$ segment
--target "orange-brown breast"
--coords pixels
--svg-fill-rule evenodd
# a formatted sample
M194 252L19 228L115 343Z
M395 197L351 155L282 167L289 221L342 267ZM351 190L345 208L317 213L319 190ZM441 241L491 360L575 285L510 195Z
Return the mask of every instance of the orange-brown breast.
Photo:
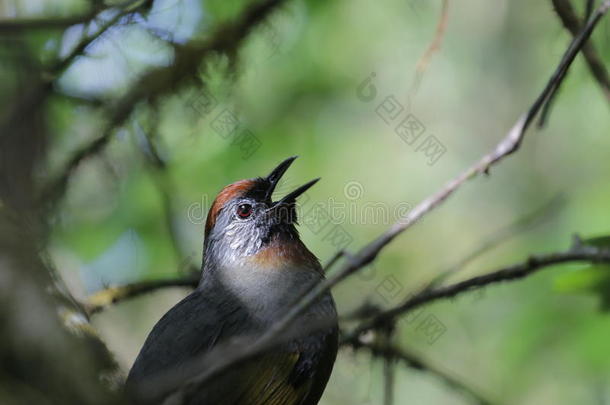
M319 263L317 259L305 246L300 240L282 241L276 239L267 246L251 257L254 265L266 268L277 269L285 267L292 267L296 268L308 265L316 269L320 269Z
M249 179L241 180L225 187L221 190L215 199L208 213L206 221L205 232L205 237L207 238L217 219L218 214L222 207L228 202L247 193L255 184L255 180Z

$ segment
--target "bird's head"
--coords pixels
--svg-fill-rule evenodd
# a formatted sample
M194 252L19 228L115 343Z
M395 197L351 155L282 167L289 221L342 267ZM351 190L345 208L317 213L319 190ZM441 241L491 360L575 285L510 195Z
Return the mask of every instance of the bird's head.
M261 261L275 260L283 255L288 259L294 258L299 255L299 250L306 249L300 241L296 226L296 199L320 179L315 179L294 190L277 201L272 201L272 195L280 179L296 158L294 155L281 163L266 177L242 180L229 185L222 189L214 201L208 213L205 230L204 255L206 261L241 263L246 263L254 259Z

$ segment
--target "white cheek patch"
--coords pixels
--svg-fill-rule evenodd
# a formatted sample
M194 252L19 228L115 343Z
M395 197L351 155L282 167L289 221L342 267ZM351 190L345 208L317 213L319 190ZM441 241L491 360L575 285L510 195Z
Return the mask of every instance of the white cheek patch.
M226 246L228 251L226 254L230 259L234 260L255 254L262 246L262 237L260 229L256 227L254 227L252 223L240 223L239 220L235 220L227 226L223 233L221 241Z

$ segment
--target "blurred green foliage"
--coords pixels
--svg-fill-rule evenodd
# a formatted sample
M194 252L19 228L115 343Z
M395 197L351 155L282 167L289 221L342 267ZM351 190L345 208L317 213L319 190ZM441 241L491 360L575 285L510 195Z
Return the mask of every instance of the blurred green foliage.
M605 311L610 310L610 266L603 264L590 264L577 269L572 272L561 275L556 280L555 285L558 291L570 293L590 293L599 296L601 308ZM589 238L579 242L585 245L605 249L610 249L610 236L603 236L601 237Z
M53 221L50 243L53 258L73 289L82 295L109 284L173 276L184 270L184 262L199 266L206 211L219 188L238 179L263 175L288 155L301 155L277 193L321 175L322 181L309 192L305 210L316 202L343 204L342 220L331 218L324 231L315 232L305 223L299 228L307 244L324 263L338 249L327 237L332 226L341 225L351 240L349 250L362 246L390 226L401 203L413 207L494 145L538 94L570 40L551 8L551 1L450 1L447 31L440 50L434 54L417 93L411 92L416 64L433 37L441 2L387 0L382 2L354 1L292 1L256 30L241 49L236 64L217 56L202 66L199 78L204 85L179 90L152 106L141 104L103 152L79 165ZM560 90L546 129L530 131L520 151L492 172L491 176L467 185L455 197L389 246L372 266L338 287L334 293L341 313L349 312L365 299L383 306L391 305L457 261L495 232L560 192L567 196L565 207L548 221L503 243L454 276L452 281L524 259L530 253L566 249L572 234L607 235L610 231L610 116L607 103L580 57ZM433 344L418 326L426 315L401 323L396 339L502 403L539 404L607 403L610 399L610 318L597 308L610 306L610 270L605 266L566 266L545 271L520 282L501 285L425 308L446 330ZM250 1L156 0L146 19L123 20L91 45L58 80L46 110L51 131L50 151L41 182L54 177L73 152L98 136L106 121L100 109L125 93L143 71L172 63L173 51L166 39L182 44L207 38L212 27L237 17ZM150 328L185 292L168 291L122 304L96 317L94 322L127 369ZM323 404L372 404L381 402L382 378L380 362L370 363L367 355L342 352ZM380 104L391 95L404 107L401 118L410 113L426 128L422 138L433 134L447 150L432 166L425 154L404 142L378 114ZM402 368L397 375L396 404L465 404L470 402L431 376ZM82 25L61 32L41 30L24 37L43 64L65 55L83 34ZM86 11L85 1L3 1L0 14L13 17L63 16ZM250 138L219 134L213 123L226 109ZM610 18L592 35L602 60L610 62ZM0 65L0 92L14 95L12 59ZM361 102L355 90L374 71L375 99ZM153 170L147 134L167 167ZM360 214L375 204L389 215L363 218ZM348 184L360 185L356 199L345 190ZM10 98L0 98L3 111L10 106Z

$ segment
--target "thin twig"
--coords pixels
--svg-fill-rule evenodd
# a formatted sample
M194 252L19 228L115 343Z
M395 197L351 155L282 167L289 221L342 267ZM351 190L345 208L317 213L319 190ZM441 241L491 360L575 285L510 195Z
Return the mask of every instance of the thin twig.
M585 21L589 19L593 11L595 4L595 0L586 0L586 4L584 18Z
M199 282L200 274L191 270L191 276L168 279L145 281L120 286L110 287L100 291L90 296L84 305L86 312L90 315L96 314L111 305L129 299L164 288L171 287L188 287L195 288Z
M115 15L100 25L96 32L90 35L86 35L74 46L69 54L62 59L57 61L48 71L47 78L48 83L49 82L53 81L58 77L80 56L81 56L90 45L104 34L109 29L117 23L122 18L126 16L129 12L125 10L118 10Z
M80 105L88 106L92 108L98 108L104 105L105 101L101 98L90 97L74 94L67 93L57 89L55 89L54 96L69 102L74 103Z
M123 17L130 13L134 6L150 0L133 0L125 5L125 8L119 9L114 16L104 23L91 35L84 35L68 55L64 58L56 61L46 68L39 80L34 80L32 85L24 91L22 95L16 99L5 117L0 123L0 133L2 133L11 127L12 123L17 122L24 116L27 116L32 111L39 110L48 97L52 92L54 82L86 49L90 45ZM46 195L40 201L48 204L49 202Z
M455 275L467 265L482 255L515 235L535 226L543 222L548 216L557 211L563 202L563 197L561 194L556 196L541 206L523 216L516 221L498 230L491 235L485 238L483 243L461 259L458 262L442 271L437 272L438 275L434 277L415 293L410 293L406 296L410 297L423 291L430 290L439 285L449 277ZM366 319L380 311L378 307L372 306L368 303L364 303L351 314L342 318L348 320Z
M435 34L433 39L422 56L417 62L415 76L411 87L410 94L413 95L417 92L431 59L434 54L440 50L443 38L446 30L448 19L449 0L443 0L442 3L440 16L436 28Z
M343 338L343 344L359 339L360 335L366 331L388 324L398 317L416 308L440 299L452 298L460 294L504 281L511 281L523 278L548 267L560 264L576 262L605 263L610 262L610 251L587 246L577 245L567 251L529 257L522 263L509 266L447 286L437 288L430 290L425 290L393 308L383 311L364 322L351 333Z
M592 41L583 44L582 53L592 75L599 85L605 98L610 102L610 76ZM572 6L569 0L552 0L556 12L566 29L574 36L578 35L582 27L581 21ZM538 124L539 127L543 127L546 122L556 95L560 87L559 82L549 96L541 114Z
M387 358L391 358L401 362L410 368L418 371L427 373L438 378L448 386L465 394L481 405L490 405L498 402L489 399L485 396L459 379L453 376L448 372L443 370L439 367L431 365L428 361L425 361L418 356L405 349L390 345L381 345L373 343L364 343L360 342L352 345L355 350L362 349L368 350L372 355Z
M338 250L331 258L324 267L324 273L327 273L342 257L347 255L346 251L344 250Z
M429 283L429 288L435 287L444 281L450 276L453 275L480 256L499 245L508 239L513 237L518 234L542 223L552 214L556 212L563 203L564 199L561 194L554 197L541 206L523 216L506 226L501 228L489 236L485 238L481 245L477 247L455 264L443 271Z
M393 405L394 401L395 371L396 371L395 364L397 357L388 353L381 357L383 358L383 376L384 382L383 405ZM394 328L391 327L384 330L383 337L383 343L384 347L391 347Z
M9 33L42 29L64 29L73 25L86 22L92 19L100 10L96 8L94 8L87 12L79 15L63 17L28 18L18 19L6 19L0 20L0 33Z
M211 55L221 53L234 56L241 44L252 30L286 0L267 0L262 2L255 3L248 7L244 13L233 22L219 27L206 41L189 43L183 46L175 46L174 63L170 66L156 68L143 75L109 112L106 125L100 136L74 153L56 178L49 182L42 192L41 200L49 202L54 202L65 192L69 178L82 161L99 152L108 144L116 128L124 124L131 115L138 103L145 100L153 102L163 95L176 92L181 87L196 77L199 67L204 60Z
M175 195L175 186L169 175L166 162L161 156L155 144L159 121L159 113L156 107L151 110L150 125L150 131L144 131L136 121L135 125L136 133L140 141L140 148L151 170L151 174L155 183L158 192L161 198L163 216L167 230L176 260L180 260L185 255L180 243L179 231L174 221L175 204L172 196Z

